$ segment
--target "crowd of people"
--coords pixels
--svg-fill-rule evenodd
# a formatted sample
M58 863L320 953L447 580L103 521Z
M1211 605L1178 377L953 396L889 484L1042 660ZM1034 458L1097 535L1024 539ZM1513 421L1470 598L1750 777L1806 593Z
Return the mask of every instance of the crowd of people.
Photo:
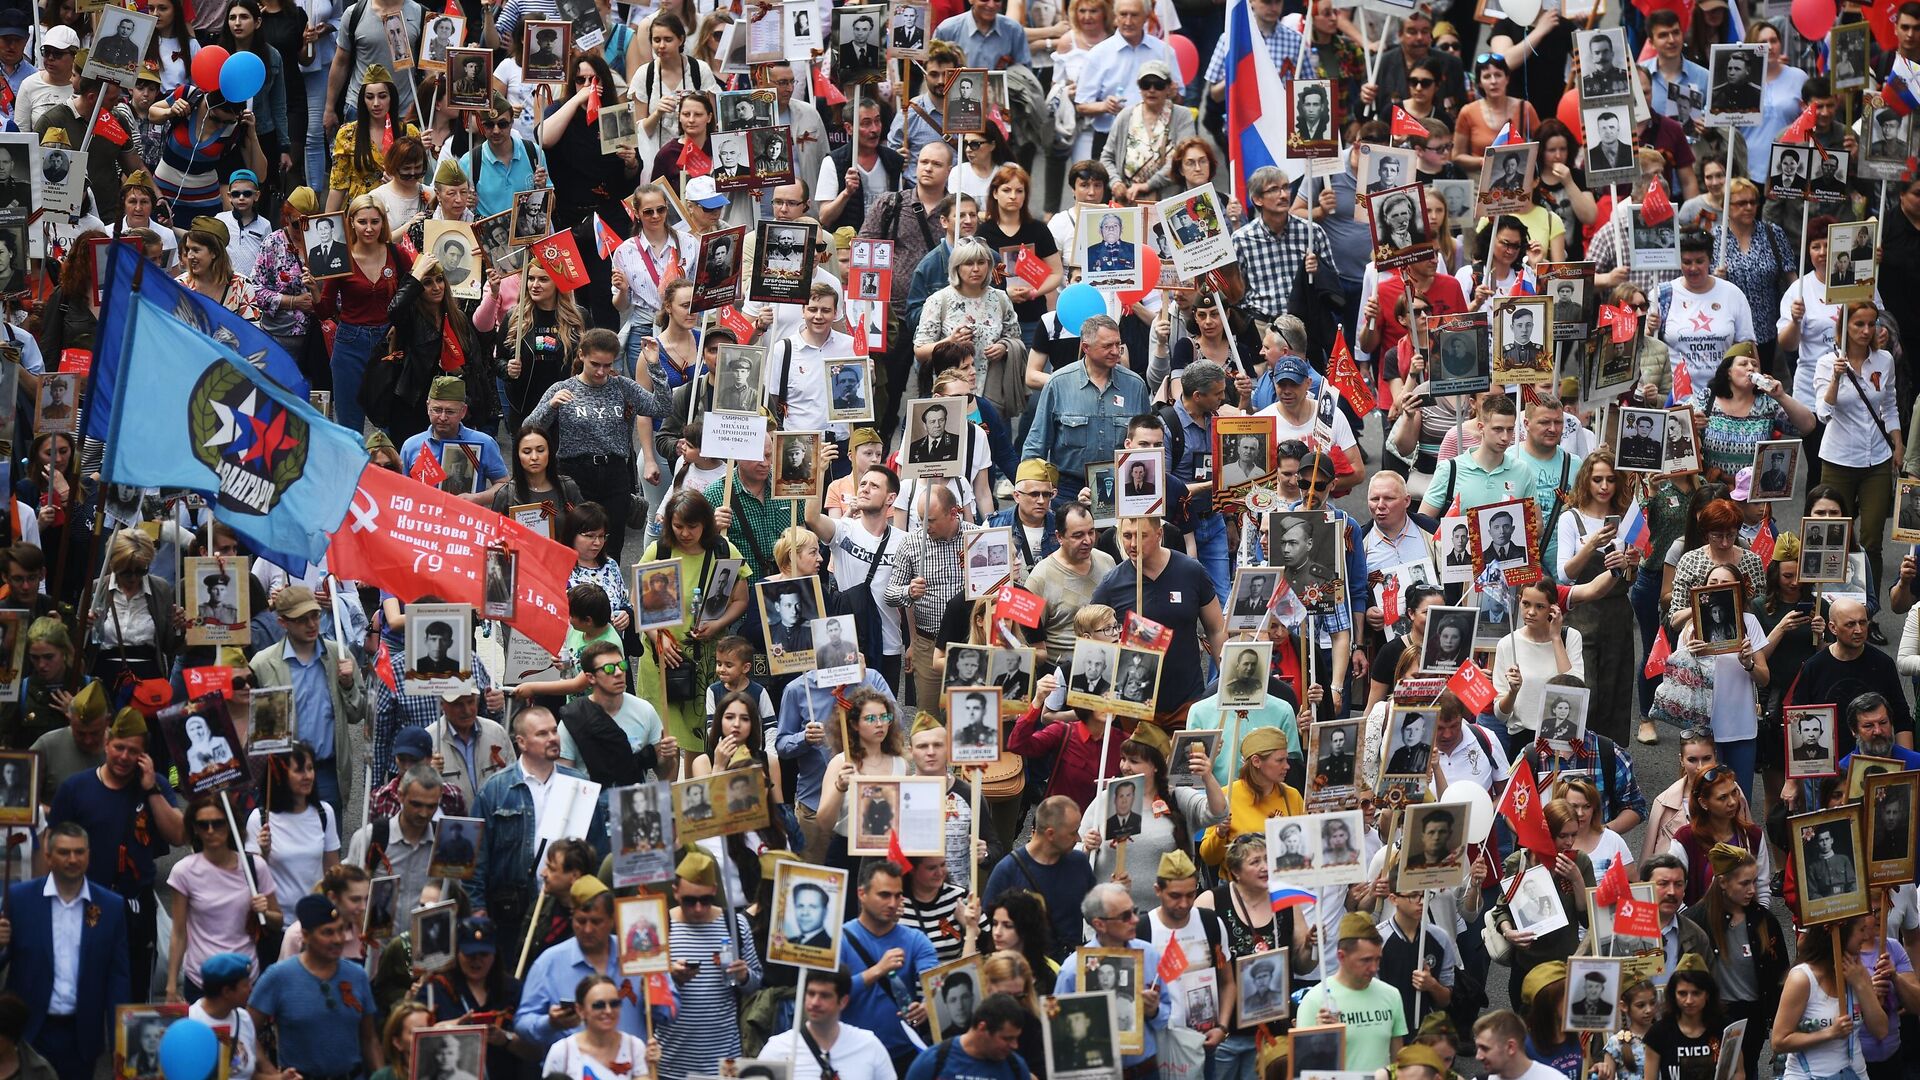
M1920 327L1892 302L1920 286L1920 186L1909 157L1920 92L1920 2L1843 8L1831 39L1746 0L1511 17L1470 8L1242 0L942 0L894 5L233 0L97 8L1 4L0 180L0 387L13 385L10 534L0 556L1 1077L168 1076L168 1024L213 1027L236 1080L432 1080L789 1074L796 1080L1268 1080L1316 1073L1514 1080L1892 1080L1920 1026L1912 679L1920 674L1920 384L1905 356ZM485 605L457 606L270 551L226 497L118 484L87 379L127 291L103 286L123 244L182 290L181 319L258 329L263 371L296 374L378 468L546 532L563 553L565 644L549 652L517 629L513 564L487 559ZM201 441L302 439L248 418L250 403L180 420ZM1249 100L1287 115L1288 142L1251 157ZM1635 747L1678 746L1680 779L1643 791Z

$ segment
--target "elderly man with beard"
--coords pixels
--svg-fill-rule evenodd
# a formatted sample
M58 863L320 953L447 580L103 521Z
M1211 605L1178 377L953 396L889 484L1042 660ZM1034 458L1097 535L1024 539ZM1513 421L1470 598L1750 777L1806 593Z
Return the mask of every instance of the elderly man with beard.
M1834 600L1829 610L1828 625L1833 641L1804 661L1789 693L1786 705L1845 704L1867 692L1877 692L1887 703L1894 727L1894 742L1911 750L1913 724L1903 683L1892 658L1868 642L1870 619L1866 606L1855 599ZM1852 736L1849 728L1836 749L1850 755ZM1779 677L1791 678L1790 672Z
M1840 769L1844 776L1854 754L1872 757L1892 758L1900 761L1902 770L1920 770L1920 753L1896 742L1890 704L1881 693L1869 691L1852 699L1846 706L1846 725L1854 740L1854 750L1840 760Z

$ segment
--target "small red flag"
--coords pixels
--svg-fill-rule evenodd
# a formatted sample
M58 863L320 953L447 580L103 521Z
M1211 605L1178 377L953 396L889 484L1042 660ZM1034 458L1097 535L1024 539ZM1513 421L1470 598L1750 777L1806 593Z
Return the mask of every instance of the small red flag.
M1614 931L1618 935L1646 938L1660 938L1661 932L1658 921L1658 904L1636 900L1629 892L1619 900L1614 913Z
M896 829L890 829L888 840L888 860L906 871L911 871L914 864L905 854Z
M1428 130L1420 120L1414 117L1399 105L1394 105L1390 133L1391 138L1409 137L1425 139L1429 134Z
M711 157L691 143L685 143L680 158L680 165L683 172L688 178L710 174L713 164Z
M1657 226L1671 220L1676 214L1662 181L1656 177L1651 184L1641 207L1641 216L1648 226Z
M1625 861L1615 858L1602 878L1597 889L1595 899L1601 907L1615 907L1622 899L1631 897L1630 883L1625 868Z
M1176 937L1171 937L1163 952L1156 969L1163 982L1171 984L1180 978L1190 965L1181 941Z
M585 118L589 124L597 124L601 108L600 98L601 94L601 86L596 76L589 83L589 92L584 106Z
M664 972L653 972L646 976L648 1004L666 1006L671 1014L676 1008L674 995Z
M233 687L233 668L215 665L202 667L187 668L183 670L183 679L189 698L198 698L206 694L218 691L225 694L231 694Z
M1650 679L1660 678L1664 673L1667 659L1672 651L1666 630L1661 630L1657 635L1646 660L1643 674Z
M1364 416L1373 411L1376 405L1374 395L1363 379L1344 337L1344 331L1338 328L1328 364L1328 378L1359 415Z
M1683 402L1693 397L1694 389L1691 379L1691 375L1684 357L1677 359L1671 382L1671 397L1674 402Z
M467 360L458 336L449 318L443 320L442 347L440 358L440 366L443 372L451 373L459 371L465 367Z
M1639 316L1633 309L1624 305L1601 305L1597 315L1597 326L1601 328L1611 328L1611 341L1615 344L1623 344L1630 341L1638 332Z
M408 471L408 475L413 479L430 487L436 487L446 479L446 474L437 456L433 453L430 445L423 443L413 464Z
M754 323L735 307L727 306L718 310L717 321L725 328L734 333L739 343L746 344L754 337L757 328Z
M95 121L93 130L95 134L116 146L122 146L129 140L129 134L109 109L102 108L99 112Z
M446 0L444 7L444 14L448 16L457 17L463 17L463 11L457 0Z
M589 276L584 266L584 261L571 230L562 230L535 243L533 253L535 260L548 271L558 289L564 292L571 292L588 283Z
M1497 814L1509 821L1519 842L1546 863L1551 863L1557 855L1553 835L1545 819L1536 782L1531 767L1525 758L1515 761L1512 776L1496 808Z
M380 680L394 694L399 694L400 690L393 671L390 648L383 634L380 642L374 662L376 674Z
M623 240L596 212L592 216L597 251L601 259L608 259Z
M828 75L823 65L814 66L813 81L816 105L827 106L842 104L848 100L844 94Z
M1796 143L1812 143L1813 133L1818 118L1814 104L1808 104L1794 121L1786 127L1774 142L1783 144Z
M1045 262L1037 256L1031 247L1022 245L1015 263L1015 271L1021 279L1037 290L1042 286L1052 271Z
M1770 518L1763 522L1750 548L1759 559L1763 566L1771 563L1771 556L1776 545L1776 537L1773 522Z
M850 329L853 350L856 356L869 356L866 316L862 314L855 321Z
M1446 688L1451 691L1476 715L1487 712L1493 706L1495 690L1490 678L1479 666L1470 660L1463 662L1447 682Z

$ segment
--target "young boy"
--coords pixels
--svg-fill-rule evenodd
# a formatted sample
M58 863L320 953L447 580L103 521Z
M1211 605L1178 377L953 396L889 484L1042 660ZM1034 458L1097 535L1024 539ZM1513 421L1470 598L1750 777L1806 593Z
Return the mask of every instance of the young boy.
M586 645L599 641L607 641L624 651L624 644L618 631L613 629L611 603L602 587L589 582L571 586L567 593L570 627L559 655L559 667L566 675L559 679L536 682L524 682L513 688L512 693L516 698L544 705L557 713L565 701L590 691L590 681L586 672L579 670L578 658Z
M766 754L776 756L773 740L778 718L770 695L764 687L750 677L754 647L748 640L738 635L730 635L719 640L715 647L715 680L707 689L705 700L706 731L711 732L718 699L737 690L745 692L754 697L757 711L762 721Z
M230 1031L231 1059L228 1075L236 1080L248 1080L253 1076L260 1057L256 1028L246 1005L252 990L251 963L249 958L237 953L217 953L203 962L201 967L202 997L189 1007L189 1017L215 1028L225 1027Z

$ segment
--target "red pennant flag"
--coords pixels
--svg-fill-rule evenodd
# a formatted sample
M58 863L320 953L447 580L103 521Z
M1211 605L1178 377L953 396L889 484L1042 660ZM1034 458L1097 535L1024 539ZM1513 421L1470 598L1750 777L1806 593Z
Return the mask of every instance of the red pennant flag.
M1680 358L1676 363L1671 382L1671 399L1676 402L1683 402L1691 398L1694 393L1690 372L1684 358Z
M1660 678L1664 673L1667 659L1672 651L1667 632L1664 629L1657 633L1656 639L1649 652L1644 668L1644 675L1650 679Z
M214 666L187 668L183 670L184 682L189 698L197 698L215 691L230 695L233 689L233 668L216 665Z
M601 88L597 77L590 79L589 87L590 92L586 100L584 110L587 123L596 125L601 109L600 99L601 93Z
M465 367L467 359L457 334L449 319L443 319L442 347L440 361L442 371L451 373L459 371Z
M444 7L444 14L448 16L459 17L463 17L463 10L457 0L446 0Z
M843 104L848 100L828 75L823 65L815 65L813 73L814 96L816 106L829 106Z
M906 871L911 871L914 864L905 854L896 829L890 829L888 840L888 860Z
M1420 120L1414 117L1399 105L1394 105L1390 133L1391 138L1408 137L1425 139L1429 134L1428 130Z
M340 577L385 589L407 604L429 593L453 603L483 605L487 551L503 548L515 556L515 617L503 621L552 654L562 649L568 629L566 594L577 559L572 549L475 504L376 466L363 471L346 518L330 537L329 566Z
M1602 305L1598 312L1597 327L1611 329L1611 341L1615 344L1623 344L1632 340L1639 330L1639 314L1627 305Z
M1509 821L1519 842L1546 863L1551 863L1557 855L1553 835L1545 819L1536 782L1531 767L1522 756L1515 764L1511 779L1497 804L1496 813Z
M614 250L622 243L622 238L595 212L592 216L592 220L598 254L601 259L609 259Z
M667 974L663 972L654 972L646 975L648 1004L668 1007L670 1013L676 1010L675 998L667 979Z
M435 487L446 479L446 474L436 455L432 451L430 445L423 443L412 466L408 469L408 476L417 481L430 487Z
M374 662L376 675L380 680L394 694L398 695L400 690L393 672L390 648L383 634Z
M58 370L63 373L89 374L93 357L92 350L73 348L67 348L62 351Z
M1816 107L1811 103L1806 105L1800 114L1776 139L1776 143L1789 144L1804 144L1813 142L1813 132L1817 122Z
M1631 898L1630 882L1626 872L1624 860L1615 859L1603 876L1596 891L1595 901L1602 907L1614 907L1624 898Z
M1470 660L1462 663L1446 684L1446 688L1451 691L1476 715L1487 712L1494 703L1495 689L1489 676Z
M853 350L856 356L869 356L866 315L863 314L856 319L850 330Z
M1636 900L1629 892L1620 899L1614 913L1614 929L1616 934L1644 938L1659 938L1661 934L1658 919L1658 904Z
M680 167L687 178L711 174L713 163L711 157L691 143L686 143L680 156Z
M1336 336L1329 361L1328 379L1352 405L1358 415L1364 416L1373 411L1376 405L1374 395L1363 379L1345 340L1343 330L1336 328Z
M716 317L721 326L734 333L738 342L744 345L752 339L758 327L734 306L720 308Z
M1402 586L1399 576L1388 576L1381 585L1380 605L1382 618L1386 624L1391 625L1399 621Z
M1042 286L1051 272L1050 268L1029 246L1022 246L1015 263L1015 270L1019 277L1037 291Z
M99 111L93 127L94 134L106 140L115 146L124 146L129 138L129 134L109 109L103 109Z
M562 292L571 292L589 282L589 276L584 266L584 261L571 230L562 230L535 243L533 253L534 258L549 274Z
M1768 565L1771 561L1771 555L1776 545L1776 535L1773 522L1771 518L1763 522L1750 548L1759 559L1762 565Z
M1170 984L1178 980L1189 967L1189 962L1184 949L1178 937L1171 937L1163 952L1156 969L1163 982Z
M1658 226L1675 217L1675 212L1662 181L1656 177L1650 186L1641 208L1641 216L1648 226Z

